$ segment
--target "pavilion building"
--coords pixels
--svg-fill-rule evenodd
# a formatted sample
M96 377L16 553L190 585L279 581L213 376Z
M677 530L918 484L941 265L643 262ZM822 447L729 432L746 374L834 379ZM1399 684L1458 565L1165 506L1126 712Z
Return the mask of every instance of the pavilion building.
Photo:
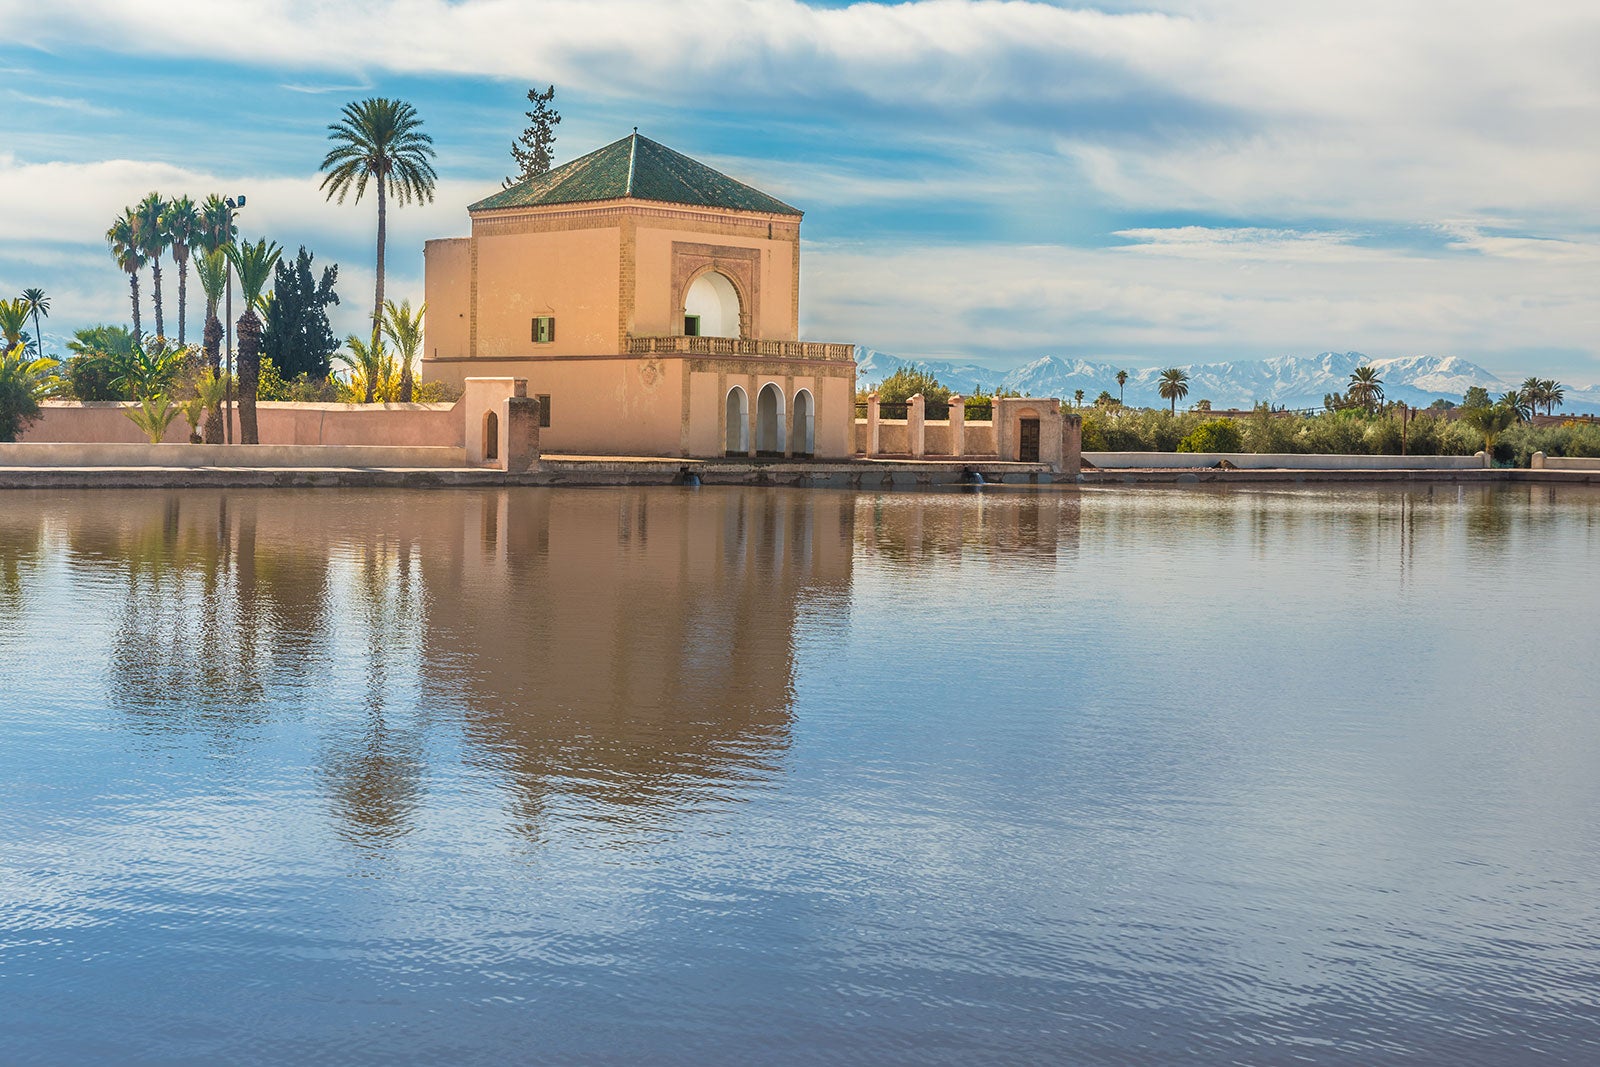
M470 205L471 236L426 242L427 329L422 375L460 386L466 378L515 377L542 401L540 444L543 451L574 454L705 457L738 456L845 458L854 453L855 346L799 340L800 210L636 133Z

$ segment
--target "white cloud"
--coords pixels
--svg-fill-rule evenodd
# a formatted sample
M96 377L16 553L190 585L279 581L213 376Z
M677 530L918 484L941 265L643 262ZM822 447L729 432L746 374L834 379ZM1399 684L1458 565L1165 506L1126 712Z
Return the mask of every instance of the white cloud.
M857 144L883 132L882 166L856 166L819 152L807 166L784 168L756 159L711 160L814 211L850 205L976 203L996 216L1117 214L1120 244L1109 249L1004 247L990 239L890 246L829 244L809 249L805 290L807 331L915 354L1023 351L1209 350L1217 355L1357 347L1375 354L1457 350L1515 374L1518 351L1595 352L1591 269L1600 253L1591 209L1600 197L1600 9L1587 0L1551 0L1510 10L1500 1L1153 0L1160 10L1121 13L992 0L943 0L816 10L791 0L169 0L160 21L125 0L59 0L47 7L0 0L0 17L16 42L185 59L196 54L270 72L270 81L308 91L377 82L384 72L551 81L581 94L728 114L754 128L776 112L849 126ZM0 202L27 207L0 214L0 283L49 259L63 239L83 249L83 294L103 272L107 309L126 301L98 241L113 213L150 189L249 192L245 228L341 261L348 304L370 283L371 209L325 204L313 176L213 175L138 161L22 165L0 158ZM437 206L396 212L391 272L417 279L423 238L465 232L464 204L487 190L461 183L441 189ZM1395 227L1433 227L1445 245L1427 252L1380 246ZM1241 225L1150 226L1127 218L1196 214ZM662 45L683 39L694 28L694 49Z
M791 0L285 0L169 0L159 21L126 0L58 0L42 12L23 0L0 0L0 14L15 39L42 47L84 47L319 72L358 84L372 71L549 80L590 94L751 113L808 101L818 112L850 117L866 105L892 109L923 130L958 127L973 144L1040 135L1117 202L1137 208L1427 221L1508 210L1523 218L1583 211L1600 195L1600 63L1600 10L1586 0L1550 0L1509 11L1501 0L1454 0L1450 5L1363 0L1331 5L1318 0L1157 0L1156 11L1108 12L1016 0L945 0L815 9ZM663 47L689 34L694 48Z
M1315 262L1373 260L1381 258L1372 251L1350 245L1357 235L1345 232L1295 230L1253 227L1220 228L1197 226L1163 228L1138 228L1115 231L1114 235L1131 243L1113 250L1123 253L1204 260L1212 262L1227 261Z
M28 208L0 213L0 286L11 290L41 284L54 295L52 318L65 330L96 321L124 322L128 314L127 282L106 254L103 234L117 213L152 190L201 198L211 191L248 194L248 206L237 218L243 237L269 236L292 254L301 243L316 253L318 265L339 263L342 304L335 314L335 329L343 334L360 326L362 306L369 307L374 284L375 210L370 201L330 204L318 187L318 176L278 177L223 176L150 161L114 160L85 164L21 164L0 155L0 201ZM422 299L422 247L424 240L467 232L466 204L485 192L477 183L441 182L434 204L390 210L386 291L391 296ZM164 298L174 303L178 278L169 259L164 266ZM149 317L148 271L141 284ZM192 286L191 300L198 302L198 287Z
M118 112L113 109L95 105L84 99L58 96L30 94L15 90L7 90L6 97L28 108L46 108L54 110L62 110L90 116L105 117L115 116Z

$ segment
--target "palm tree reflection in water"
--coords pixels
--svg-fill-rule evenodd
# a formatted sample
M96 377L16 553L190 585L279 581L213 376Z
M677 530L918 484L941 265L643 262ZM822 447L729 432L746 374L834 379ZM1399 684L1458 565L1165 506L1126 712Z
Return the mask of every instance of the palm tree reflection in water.
M657 827L698 806L721 802L776 773L789 740L796 620L802 609L844 615L848 603L854 507L848 495L771 492L694 494L673 490L559 495L544 491L265 494L206 492L99 494L60 514L71 567L91 573L109 606L108 701L138 733L160 742L198 734L217 749L234 750L299 727L315 735L315 782L341 839L362 847L385 848L414 828L428 793L430 761L459 742L467 773L490 777L509 793L510 823L537 840L555 812L623 829Z

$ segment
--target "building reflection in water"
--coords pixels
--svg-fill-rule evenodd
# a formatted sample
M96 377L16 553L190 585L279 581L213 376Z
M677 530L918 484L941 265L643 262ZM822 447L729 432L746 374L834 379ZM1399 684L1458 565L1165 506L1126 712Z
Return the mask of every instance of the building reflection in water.
M41 619L58 626L56 644L104 671L83 673L121 720L152 745L183 738L234 750L289 722L309 735L314 785L345 839L377 847L417 827L437 759L457 760L507 793L511 823L537 839L553 810L619 825L660 825L673 814L744 793L780 772L790 740L799 643L846 639L855 562L900 579L938 578L952 565L1056 567L1083 551L1104 562L1124 542L1162 553L1205 528L1249 557L1270 557L1287 538L1367 545L1374 568L1406 567L1417 539L1464 538L1486 564L1578 509L1595 529L1596 496L1570 493L1519 509L1506 491L1442 486L1384 497L1300 492L1289 508L1273 493L853 493L772 489L486 490L439 492L113 492L36 496L0 515L0 637L23 648ZM48 606L40 598L48 574L65 572Z
M1000 564L1051 565L1074 558L1079 550L1081 523L1081 499L1078 493L990 488L967 493L919 494L896 493L860 494L855 501L857 541L863 558L901 570L925 571L960 558L981 558Z
M103 618L104 647L83 646L83 655L104 658L105 703L150 743L197 737L212 748L233 748L266 737L272 723L304 724L316 749L315 779L342 837L376 847L413 829L426 796L431 753L460 739L466 762L509 788L513 822L536 836L552 796L579 805L582 817L628 823L691 809L773 775L790 740L798 620L803 611L822 625L848 614L855 509L850 494L665 489L557 493L535 490L428 493L109 493L72 498L4 536L0 576L19 574L0 594L26 596L26 568L47 526L59 527L74 586Z
M847 611L851 569L853 502L847 494L673 489L617 492L501 492L457 497L458 547L424 556L421 567L434 597L429 611L424 685L440 697L461 699L466 734L483 758L496 762L517 789L517 820L536 836L554 793L579 802L573 810L585 818L634 823L641 809L687 810L773 773L790 737L797 621L804 610L824 616Z

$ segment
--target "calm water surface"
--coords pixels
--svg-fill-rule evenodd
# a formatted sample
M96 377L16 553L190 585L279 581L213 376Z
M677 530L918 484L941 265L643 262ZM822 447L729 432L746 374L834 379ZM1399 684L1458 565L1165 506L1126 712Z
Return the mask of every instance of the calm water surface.
M764 490L10 493L0 497L0 1056L4 1064L523 1063L1593 1064L1600 1061L1600 581L1600 496L1587 490L866 494Z

